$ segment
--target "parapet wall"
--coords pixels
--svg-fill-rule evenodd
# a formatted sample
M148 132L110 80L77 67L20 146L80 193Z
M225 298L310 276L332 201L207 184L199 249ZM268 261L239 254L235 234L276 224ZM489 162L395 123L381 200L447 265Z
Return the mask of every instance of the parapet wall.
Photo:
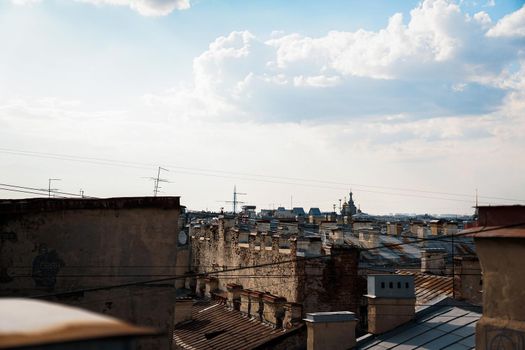
M296 237L287 238L254 232L248 233L247 242L239 242L239 236L243 234L234 228L225 229L224 220L220 219L217 224L199 228L191 232L192 267L195 272L202 273L217 277L219 290L226 291L227 284L234 283L240 285L245 289L254 290L285 298L287 302L303 304L303 312L347 310L357 312L359 296L363 294L363 284L359 282L358 267L359 253L357 248L347 246L338 248L332 247L327 256L323 248L319 249L318 239L311 245L320 251L317 255L305 254L299 251ZM241 270L221 273L218 272L237 268Z

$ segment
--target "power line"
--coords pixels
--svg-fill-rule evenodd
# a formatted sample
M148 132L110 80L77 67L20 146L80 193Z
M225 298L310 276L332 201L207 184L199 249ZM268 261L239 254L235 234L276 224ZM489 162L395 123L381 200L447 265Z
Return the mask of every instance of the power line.
M466 202L473 203L475 199L469 200L463 200L459 199L416 195L412 192L444 195L448 196L474 198L474 195L455 193L434 191L396 187L370 185L313 179L246 173L211 169L195 168L167 165L171 168L175 169L179 169L179 173L195 175L238 179L252 181L325 188L339 190L347 190L347 188L334 187L315 185L312 183L319 183L335 185L343 185L347 187L356 187L373 188L407 192L411 194L357 189L362 192L378 193L382 194L423 198ZM33 157L47 158L90 163L94 164L135 168L144 169L149 169L154 165L145 163L132 162L109 159L60 154L18 150L5 148L0 148L0 153ZM518 202L525 202L525 199L515 199L491 196L478 196L481 198ZM283 180L281 181L264 180L265 178ZM307 182L305 183L298 183L297 181Z
M21 190L9 188L0 187L0 190L12 192L24 193L29 194L35 194L41 196L44 194L32 191ZM67 198L65 197L58 197L61 198Z
M0 183L0 186L10 187L13 188L27 190L36 191L40 191L43 193L33 192L31 193L41 195L48 194L49 189L43 189L32 187L23 186L15 185L10 184ZM65 192L54 190L52 190L51 193L56 194L65 195L74 197L89 198L93 199L97 197L86 196L82 194L80 194ZM62 198L67 198L65 197L59 197Z
M189 274L164 278L141 281L137 281L114 285L108 286L87 288L51 294L32 296L32 298L43 298L53 296L74 294L78 293L95 291L132 286L142 285L172 281L178 279L190 277L204 277L208 274L202 273L195 273ZM327 260L339 254L337 253L329 255L321 255L297 258L280 261L241 267L214 272L213 274L226 273L228 272L239 271L256 268L260 268L312 260L317 259L323 259ZM472 235L479 232L486 232L525 225L525 223L518 223L520 224L515 224L490 228L483 227L479 230L455 234L455 236L459 236ZM386 248L383 246L373 247L360 249L360 251L368 251ZM436 237L420 239L422 241L439 240L440 236ZM403 242L395 245L390 245L390 247L395 246L400 246L408 244Z

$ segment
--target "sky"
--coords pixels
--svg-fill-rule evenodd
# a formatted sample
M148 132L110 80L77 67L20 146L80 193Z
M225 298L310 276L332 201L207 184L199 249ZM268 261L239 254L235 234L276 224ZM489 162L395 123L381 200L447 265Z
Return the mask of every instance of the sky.
M160 195L181 196L181 203L194 210L229 208L234 185L243 194L238 199L261 208L300 206L330 210L353 191L356 202L364 212L379 214L398 213L472 214L477 190L480 204L525 204L525 8L523 0L326 1L156 0L4 0L0 2L0 198L24 198L38 195L13 191L17 187L48 188L48 178L58 178L51 185L61 191L99 197L152 195L158 167L163 167Z

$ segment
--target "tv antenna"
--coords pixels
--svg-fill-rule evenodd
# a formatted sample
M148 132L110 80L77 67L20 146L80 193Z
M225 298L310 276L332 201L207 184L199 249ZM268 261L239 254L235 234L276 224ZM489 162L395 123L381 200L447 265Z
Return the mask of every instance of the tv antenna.
M166 179L164 179L160 177L161 171L168 171L169 173L169 170L165 168L159 166L158 168L157 175L156 177L144 177L151 180L153 180L154 183L153 196L156 197L162 187L159 185L161 182L170 183L170 181Z
M237 205L239 204L243 204L246 202L239 201L238 198L239 195L247 195L247 193L243 193L237 192L236 187L236 185L234 185L233 196L233 201L222 201L225 203L232 203L233 207L233 214L235 214L237 209Z
M52 181L61 181L61 179L57 178L49 178L48 181L48 197L51 198L51 194L52 190L53 192L59 190L56 188L51 188L51 185Z

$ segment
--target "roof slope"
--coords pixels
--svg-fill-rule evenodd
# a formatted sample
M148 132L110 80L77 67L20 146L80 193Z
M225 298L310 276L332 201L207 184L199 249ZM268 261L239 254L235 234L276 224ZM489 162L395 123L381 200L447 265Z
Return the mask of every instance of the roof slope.
M416 306L426 306L434 300L453 296L453 278L451 277L434 275L417 272L403 270L399 270L395 273L405 275L414 275L415 283L416 302Z
M481 316L480 308L458 303L451 299L447 299L415 315L416 319L412 322L406 324L391 331L373 338L367 338L358 342L357 349L364 349L383 350L388 349L405 350L418 348L431 350L438 349L475 349L475 326Z
M177 347L181 349L213 349L217 350L222 349L253 349L279 337L284 336L301 327L301 325L291 329L276 329L259 321L242 316L240 311L228 310L225 305L212 301L200 301L193 305L192 316L193 318L191 322L177 326L174 331L174 342Z

